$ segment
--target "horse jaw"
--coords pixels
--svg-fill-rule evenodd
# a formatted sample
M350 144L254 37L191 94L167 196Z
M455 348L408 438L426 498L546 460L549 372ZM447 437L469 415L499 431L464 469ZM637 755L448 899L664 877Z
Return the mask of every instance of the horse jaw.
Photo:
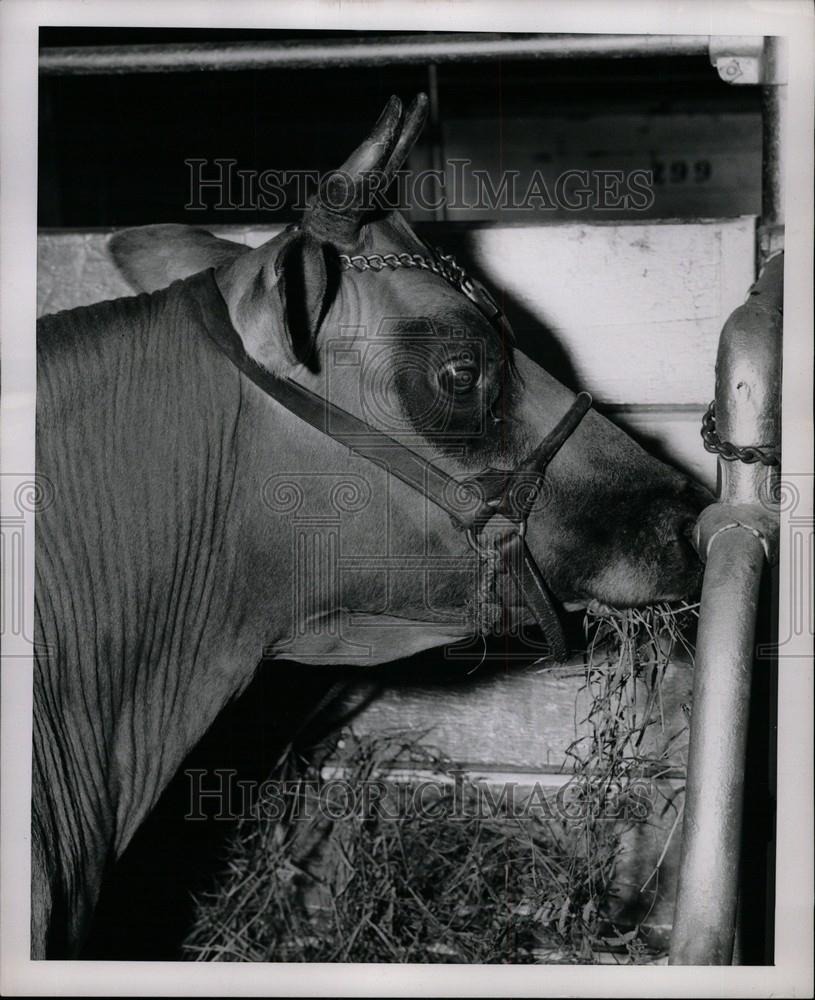
M426 650L451 644L472 637L474 630L472 618L462 613L456 620L432 621L392 615L358 613L344 609L339 612L310 621L303 634L282 642L269 651L273 656L290 661L322 665L373 666L405 658Z

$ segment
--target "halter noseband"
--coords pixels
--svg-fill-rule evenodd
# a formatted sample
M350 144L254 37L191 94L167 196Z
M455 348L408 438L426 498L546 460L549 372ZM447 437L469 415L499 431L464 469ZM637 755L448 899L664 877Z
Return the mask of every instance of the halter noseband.
M555 659L562 662L567 654L565 639L549 590L526 541L526 523L541 489L545 469L585 416L593 401L586 391L578 394L568 411L525 460L514 470L487 469L460 482L434 463L292 379L277 376L264 369L247 354L221 299L227 322L205 327L216 344L246 376L267 394L299 418L367 460L378 465L445 511L481 558L497 558L514 583L519 596L545 634ZM437 250L431 256L403 253L399 254L339 255L341 271L376 272L415 267L436 274L469 298L499 331L510 331L503 313L487 289L463 270L452 257ZM485 545L480 535L495 516L502 517L506 525L494 536L492 546Z

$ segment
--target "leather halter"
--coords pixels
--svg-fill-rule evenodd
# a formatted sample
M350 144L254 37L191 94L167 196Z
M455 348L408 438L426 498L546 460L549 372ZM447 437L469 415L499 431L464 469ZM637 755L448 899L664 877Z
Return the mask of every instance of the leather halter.
M565 638L545 580L530 551L525 538L527 521L541 488L546 467L579 424L592 404L591 395L581 391L567 412L525 460L515 470L491 469L459 481L428 459L292 379L271 374L249 356L232 324L212 270L206 272L217 293L221 315L220 323L210 314L203 324L212 340L240 371L269 396L306 423L349 448L354 453L379 466L445 511L457 529L465 532L470 545L483 559L499 558L502 571L509 574L522 601L544 633L555 659L562 662L567 654ZM395 266L420 267L433 272L464 293L499 330L507 330L504 315L487 290L463 271L449 256L423 257L413 254L410 263L399 262ZM352 271L393 269L394 264L385 258L383 266L360 266L360 258L341 258L341 268ZM500 528L486 544L482 537L483 529L498 515ZM381 256L369 255L377 264Z

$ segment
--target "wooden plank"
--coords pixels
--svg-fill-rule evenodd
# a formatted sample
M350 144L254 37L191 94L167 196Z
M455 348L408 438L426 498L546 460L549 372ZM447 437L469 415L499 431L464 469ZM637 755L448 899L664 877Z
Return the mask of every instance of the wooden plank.
M586 684L585 669L580 661L561 667L540 667L491 673L482 681L476 673L467 682L445 687L442 692L435 686L391 686L355 719L352 727L361 735L396 729L429 731L425 742L469 769L492 773L505 772L558 773L572 768L566 751L577 739L587 740L591 733L588 717L592 693ZM641 747L642 754L665 762L665 766L677 771L684 769L687 720L686 708L691 702L692 672L688 662L677 655L667 670L660 690L661 721L648 729ZM636 704L641 714L649 692L641 680L636 686ZM350 709L358 694L345 708Z
M38 236L37 307L38 316L133 294L133 290L115 268L105 249L110 230L82 231L42 231Z
M719 332L733 308L742 303L754 277L754 219L747 217L722 221L548 225L539 227L497 225L446 232L439 226L438 240L462 261L473 260L475 270L499 295L525 350L565 383L590 390L598 401L611 404L707 404L711 394Z
M124 296L133 295L134 291L117 270L107 252L107 241L114 230L109 229L81 230L41 230L38 236L37 316ZM256 247L278 233L282 227L231 227L209 227L210 231L227 239Z

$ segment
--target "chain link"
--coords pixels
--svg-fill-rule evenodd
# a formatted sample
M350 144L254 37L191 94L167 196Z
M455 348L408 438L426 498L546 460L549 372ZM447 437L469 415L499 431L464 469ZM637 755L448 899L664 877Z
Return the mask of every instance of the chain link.
M426 270L439 276L475 304L492 324L512 343L513 336L502 310L486 287L468 275L464 268L458 264L453 255L444 253L440 248L430 248L431 255L415 253L382 253L349 255L340 253L339 260L341 270L363 272L368 271L379 272L401 268Z
M429 270L443 278L459 290L470 296L472 292L473 283L463 267L459 265L452 254L445 253L439 248L431 247L434 256L426 256L417 253L413 254L405 252L397 254L393 253L361 255L339 254L339 260L341 271L354 270L361 273L370 270L376 272L380 272L386 269L395 270L400 268ZM292 223L286 227L286 232L299 231L300 223Z
M719 455L726 461L739 461L750 464L759 462L766 466L772 466L780 464L780 456L775 446L769 445L737 446L729 442L721 440L716 430L715 405L715 400L709 406L703 417L702 422L701 434L705 450Z
M340 254L339 258L341 269L362 272L369 270L379 272L386 269L413 268L428 270L440 276L459 289L464 290L469 284L468 276L462 267L457 263L452 255L436 250L436 256L430 257L419 254L401 253L397 254L393 253L362 255L354 255Z

